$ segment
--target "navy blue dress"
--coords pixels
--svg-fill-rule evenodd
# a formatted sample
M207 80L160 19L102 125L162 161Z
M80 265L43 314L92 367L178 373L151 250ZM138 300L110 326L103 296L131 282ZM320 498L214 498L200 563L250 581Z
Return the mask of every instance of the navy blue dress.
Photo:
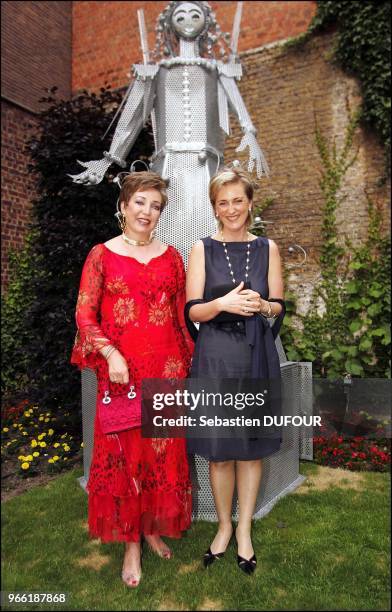
M264 317L256 315L243 322L220 324L211 321L200 323L190 374L190 378L263 378L267 379L280 378L280 365L275 339L284 315L284 311L272 328ZM253 460L265 457L280 449L282 438L215 438L211 439L191 438L187 439L187 449L190 454L196 454L213 461L236 460ZM232 282L223 246L220 241L208 237L203 239L205 258L205 286L203 299L207 301L212 299L214 287ZM248 272L252 290L256 291L265 299L269 298L268 278L269 258L269 240L264 237L258 237L250 243L250 260ZM227 242L226 246L236 281L236 286L244 279L247 242Z

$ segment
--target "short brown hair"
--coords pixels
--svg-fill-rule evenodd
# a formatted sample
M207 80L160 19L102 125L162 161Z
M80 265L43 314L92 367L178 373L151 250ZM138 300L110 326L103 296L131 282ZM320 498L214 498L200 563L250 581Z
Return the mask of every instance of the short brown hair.
M133 172L125 176L121 181L121 189L119 198L119 202L123 202L126 206L129 200L135 192L148 189L155 189L160 192L162 200L161 213L167 204L166 181L161 176L154 172L148 171L141 171L139 172Z
M249 201L253 201L254 191L257 185L256 184L249 173L241 168L235 167L231 168L225 167L211 178L209 185L209 198L214 209L214 211L219 190L224 186L231 183L242 183L246 195ZM252 224L253 220L251 212L250 211L247 222L248 226ZM222 222L218 221L220 228Z

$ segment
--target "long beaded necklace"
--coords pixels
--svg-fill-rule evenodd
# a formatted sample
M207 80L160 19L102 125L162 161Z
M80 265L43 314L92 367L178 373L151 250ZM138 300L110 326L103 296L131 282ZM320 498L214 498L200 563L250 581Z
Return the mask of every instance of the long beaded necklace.
M226 242L223 235L223 231L221 231L221 235L222 241L223 246L230 274L231 275L233 284L236 285L236 280L233 273L232 266L227 249ZM247 282L249 274L248 273L249 269L250 251L250 245L249 232L247 232L248 241L247 246L246 260L245 267L245 283Z

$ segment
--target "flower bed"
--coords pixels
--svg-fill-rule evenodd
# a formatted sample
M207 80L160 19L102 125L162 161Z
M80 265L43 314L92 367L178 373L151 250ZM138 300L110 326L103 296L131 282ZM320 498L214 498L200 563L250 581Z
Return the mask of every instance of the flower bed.
M335 467L341 467L356 471L360 470L367 471L376 471L385 472L390 470L391 458L391 443L390 439L382 438L376 440L357 436L349 438L334 433L329 436L319 436L313 438L313 443L314 461L320 464Z
M1 453L3 463L17 458L16 471L22 477L31 476L44 473L53 474L62 470L81 458L81 448L83 444L73 436L57 427L58 417L50 412L44 412L37 406L29 406L28 402L24 401L16 406L8 408L3 412L2 427ZM68 417L69 413L65 412L62 416Z

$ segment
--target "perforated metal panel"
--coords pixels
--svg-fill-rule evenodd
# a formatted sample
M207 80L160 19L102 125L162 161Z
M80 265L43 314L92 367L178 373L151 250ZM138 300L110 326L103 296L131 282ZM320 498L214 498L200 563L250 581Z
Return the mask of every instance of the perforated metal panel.
M300 412L302 416L311 416L313 413L313 395L312 372L312 363L300 362L299 377L301 393L300 398ZM300 431L300 458L306 460L313 460L313 427L302 427Z
M157 136L158 150L152 160L151 169L168 179L168 204L157 226L157 235L159 239L175 246L180 252L186 265L189 252L193 244L202 237L216 233L216 222L211 204L208 197L208 186L210 178L222 164L223 159L224 135L219 125L219 120L216 73L212 73L199 65L175 65L169 69L162 67L157 76L157 94L155 102L157 122Z
M261 483L255 509L254 518L260 518L269 512L279 499L296 488L304 481L305 477L299 474L299 445L300 433L298 427L286 427L281 429L283 438L281 449L272 455L263 459L263 469ZM191 462L192 478L195 486L193 501L193 519L198 520L217 521L213 496L209 481L209 468L208 461L202 457L196 456ZM302 364L290 362L281 363L283 410L284 414L298 415L301 411L301 390L300 381ZM233 501L233 520L238 519L238 501L235 493Z
M299 459L301 432L298 427L283 428L283 441L280 450L263 460L263 474L254 517L259 518L269 512L277 501L304 481L304 477L299 474ZM281 363L283 397L285 402L284 407L286 414L298 415L304 413L309 407L309 398L311 398L311 364L307 363L286 362ZM82 398L84 458L84 476L78 479L80 484L85 490L88 479L93 447L93 436L97 387L95 371L86 368L82 373ZM190 457L190 467L192 479L194 485L193 506L193 519L217 521L213 497L209 482L209 472L208 461L201 457ZM237 500L234 496L233 507L233 519L237 518Z

